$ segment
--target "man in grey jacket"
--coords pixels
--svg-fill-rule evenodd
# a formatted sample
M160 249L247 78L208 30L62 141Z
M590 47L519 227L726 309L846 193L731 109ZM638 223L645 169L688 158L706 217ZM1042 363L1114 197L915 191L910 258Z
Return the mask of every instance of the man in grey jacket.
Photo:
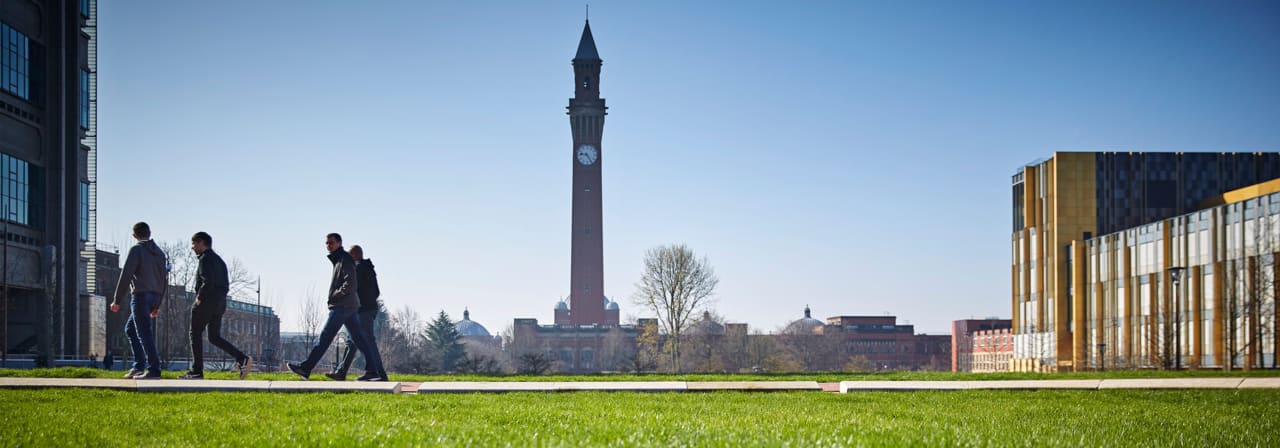
M130 342L134 357L134 365L124 377L134 379L158 379L162 375L152 320L158 315L168 284L168 274L167 257L151 238L151 231L147 223L139 222L133 226L133 237L139 242L129 250L110 308L112 312L119 312L118 301L128 292L131 299L131 311L125 330Z
M386 381L387 377L378 352L369 339L358 318L357 313L360 303L357 292L358 282L354 259L343 249L341 236L336 233L331 233L326 236L326 245L333 268L328 299L329 314L316 345L303 363L288 363L289 369L304 379L309 379L310 374L323 356L341 328L345 326L349 336L359 351L366 359L366 374L356 380L361 381Z

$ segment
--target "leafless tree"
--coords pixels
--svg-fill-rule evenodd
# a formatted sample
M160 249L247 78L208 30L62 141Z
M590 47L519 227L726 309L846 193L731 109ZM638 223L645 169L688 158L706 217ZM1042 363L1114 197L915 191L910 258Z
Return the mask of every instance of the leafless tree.
M1276 300L1277 290L1277 253L1280 249L1280 215L1272 214L1264 206L1246 206L1240 240L1240 260L1227 261L1227 274L1224 281L1226 287L1224 300L1226 309L1219 324L1223 325L1226 350L1223 368L1229 371L1237 366L1247 370L1256 367L1265 367L1263 353L1269 337L1274 343L1277 318ZM1277 366L1273 357L1272 368Z
M315 285L311 284L307 289L300 308L300 321L302 329L307 341L307 345L314 346L317 341L320 327L325 320L321 307L323 303L327 303L323 298L316 290Z
M680 337L694 315L710 304L719 281L706 257L696 258L692 250L682 244L654 248L647 251L644 259L645 271L637 285L637 291L632 300L654 312L662 329L667 335L672 369L677 372L681 371L680 356Z

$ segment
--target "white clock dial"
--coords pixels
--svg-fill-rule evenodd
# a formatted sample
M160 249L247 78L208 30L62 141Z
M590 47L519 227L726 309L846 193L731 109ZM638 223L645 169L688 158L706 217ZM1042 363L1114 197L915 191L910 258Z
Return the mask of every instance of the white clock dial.
M593 165L598 158L598 152L596 147L590 144L585 144L578 147L576 154L577 159L582 165L587 166Z

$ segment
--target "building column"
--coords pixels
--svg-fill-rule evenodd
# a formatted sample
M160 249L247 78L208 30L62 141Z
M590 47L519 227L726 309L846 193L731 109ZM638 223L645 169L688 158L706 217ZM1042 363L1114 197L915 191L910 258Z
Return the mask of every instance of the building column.
M1151 285L1147 299L1149 311L1148 317L1149 319L1147 332L1148 336L1145 357L1149 366L1155 367L1158 362L1160 334L1158 320L1162 313L1160 308L1159 297L1160 293L1159 274L1153 273L1148 275L1148 283Z
M1093 341L1093 348L1097 348L1106 341L1106 326L1105 326L1107 311L1105 306L1103 281L1102 277L1097 279L1090 279L1094 286L1095 304L1094 308L1095 318L1094 322ZM1105 365L1105 350L1097 350L1097 362L1094 368L1098 368Z
M1190 278L1188 282L1191 293L1190 301L1192 321L1191 330L1190 359L1187 364L1188 368L1199 368L1202 356L1203 336L1203 317L1202 313L1203 293L1203 275L1201 266L1192 266L1189 270L1190 274Z
M1121 266L1122 278L1125 294L1118 301L1125 302L1122 329L1125 341L1123 351L1126 367L1134 367L1134 353L1136 329L1133 317L1136 302L1133 298L1141 296L1134 292L1130 252L1127 246L1127 241L1122 241L1121 249L1122 255L1122 262Z
M1071 333L1072 371L1083 371L1088 364L1086 356L1085 344L1087 333L1088 313L1086 295L1086 279L1084 252L1084 242L1077 240L1073 240L1070 246L1072 257L1072 293ZM1065 326L1065 321L1060 327Z
M1245 336L1245 356L1241 366L1247 371L1252 369L1257 358L1259 346L1262 342L1261 335L1257 333L1261 326L1258 320L1261 297L1258 285L1258 256L1250 257L1246 255L1245 260L1247 284L1245 291L1246 296L1243 328Z
M1214 313L1213 320L1214 324L1213 329L1213 341L1215 352L1214 354L1215 364L1221 367L1227 367L1229 358L1226 355L1225 325L1230 313L1224 313L1224 283L1223 279L1225 267L1225 263L1221 261L1215 261L1213 265L1214 269L1213 281L1212 285L1213 291Z

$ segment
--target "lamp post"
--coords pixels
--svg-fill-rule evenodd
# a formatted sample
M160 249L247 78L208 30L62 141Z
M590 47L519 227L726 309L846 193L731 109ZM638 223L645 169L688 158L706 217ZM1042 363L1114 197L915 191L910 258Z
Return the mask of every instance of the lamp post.
M336 339L335 348L335 359L334 370L335 372L340 365L341 361L340 357L344 351L345 346L347 342L347 338L345 333L339 333Z
M1181 304L1178 298L1178 294L1181 277L1185 270L1183 267L1170 267L1169 271L1173 285L1173 290L1172 294L1174 311L1174 327L1175 363L1175 369L1181 369L1181 350L1180 327L1181 326L1180 317Z
M1097 343L1098 358L1101 371L1105 371L1105 349L1107 344L1103 343Z

